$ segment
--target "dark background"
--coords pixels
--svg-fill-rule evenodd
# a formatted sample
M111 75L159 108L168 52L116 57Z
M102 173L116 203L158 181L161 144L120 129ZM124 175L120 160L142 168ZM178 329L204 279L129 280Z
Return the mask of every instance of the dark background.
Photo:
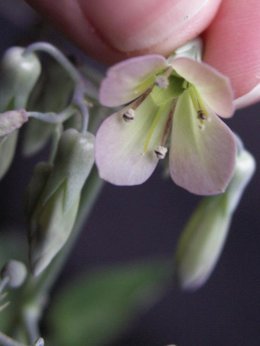
M184 293L173 287L161 301L148 312L137 319L118 343L110 346L161 346L174 343L179 346L260 346L260 312L260 257L259 253L260 237L259 227L260 217L259 170L257 170L240 204L240 208L235 214L226 246L216 269L207 284L196 293ZM176 186L170 181L161 179L160 171L146 183L139 187L127 188L119 188L107 184L96 204L89 220L67 264L56 289L67 281L69 277L74 276L95 266L110 263L128 262L132 260L173 256L176 241L187 219L198 199ZM25 186L28 182L33 164L32 160L24 159L18 154L8 174L0 183L0 227L4 228L6 224L24 229L24 216L21 202ZM11 1L6 4L0 3L1 51L25 38L33 36L29 26L37 19L32 12L20 2ZM232 120L228 121L228 125L241 136L247 149L255 156L257 162L260 162L259 138L260 112L260 105L256 105L238 112ZM64 45L64 41L52 32L53 39ZM15 3L16 9L14 14L12 10Z

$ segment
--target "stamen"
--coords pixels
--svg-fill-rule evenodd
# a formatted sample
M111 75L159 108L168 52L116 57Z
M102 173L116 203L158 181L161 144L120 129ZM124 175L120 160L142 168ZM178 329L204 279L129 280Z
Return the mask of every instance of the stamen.
M169 80L167 76L165 75L160 75L159 77L158 75L155 81L155 85L162 89L166 89L169 85Z
M160 146L157 147L154 152L156 155L158 159L164 159L168 151L169 150L165 147L160 145Z
M134 120L135 116L135 112L134 109L130 108L122 115L122 116L124 120L124 121L128 122Z
M208 112L204 105L204 104L199 94L194 86L190 85L189 89L192 102L195 109L197 113L197 118L199 122L199 125L198 125L201 130L204 130L205 128L205 121L210 121Z
M203 113L203 112L201 109L197 111L198 119L204 121L202 120L207 120L207 115Z

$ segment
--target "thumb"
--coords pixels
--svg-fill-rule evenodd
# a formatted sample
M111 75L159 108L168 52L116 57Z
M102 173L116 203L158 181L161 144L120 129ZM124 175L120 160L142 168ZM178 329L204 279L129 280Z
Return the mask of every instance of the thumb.
M221 5L219 12L207 30L204 37L206 42L204 60L226 75L230 78L235 92L235 96L239 97L250 92L255 86L260 84L260 34L259 30L260 14L260 4L259 0L246 0L242 1L232 0L225 0ZM260 93L258 90L258 94L251 98L250 103L260 99Z
M216 13L221 0L132 0L128 1L116 0L61 0L57 1L49 0L27 0L31 5L46 15L54 24L60 28L84 50L93 57L104 62L111 63L133 55L149 53L169 54L176 48L196 36L206 28Z
M196 36L206 28L214 16L217 10L221 0L213 0L209 1L201 0L133 0L129 1L115 0L100 0L90 1L78 0L83 14L87 20L93 27L104 42L115 50L129 55L152 52L154 53L167 54L190 39Z

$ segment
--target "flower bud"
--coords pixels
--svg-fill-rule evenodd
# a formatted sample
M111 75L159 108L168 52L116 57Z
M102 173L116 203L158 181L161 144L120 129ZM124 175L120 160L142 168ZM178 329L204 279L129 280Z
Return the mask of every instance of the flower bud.
M176 265L177 277L180 285L183 289L194 290L202 286L207 280L211 274L218 260L224 246L232 216L241 198L243 192L246 186L249 182L255 170L255 160L249 152L242 150L237 159L235 171L232 179L225 193L215 196L205 198L199 205L193 214L182 234L179 242L177 246L176 259Z
M1 275L2 279L8 279L7 284L9 287L14 288L20 287L24 282L26 278L27 274L27 271L25 265L21 262L14 260L10 260L4 267L1 272Z
M0 115L0 138L7 135L11 133L22 126L24 123L28 121L28 117L27 114L25 110L14 110L12 111L8 111L1 114Z
M0 139L0 179L2 179L8 170L12 162L15 152L16 145L18 134L17 130L8 136L1 138Z
M31 53L24 55L25 49L20 47L12 47L6 51L2 59L0 69L0 110L13 109L25 108L27 102L30 94L41 72L41 65L39 60L35 54Z
M70 234L76 218L80 200L81 191L93 165L94 161L94 155L93 151L94 143L94 136L88 133L84 135L73 129L69 129L64 132L60 140L57 151L52 170L44 186L39 199L31 214L30 223L30 232L29 236L30 244L30 260L33 272L36 275L40 274L48 265L65 244ZM34 203L29 203L32 207ZM35 196L32 200L36 201Z

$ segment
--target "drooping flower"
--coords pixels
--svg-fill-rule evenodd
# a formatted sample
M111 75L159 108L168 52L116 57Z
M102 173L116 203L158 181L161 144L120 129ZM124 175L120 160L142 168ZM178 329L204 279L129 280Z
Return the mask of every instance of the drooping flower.
M235 162L236 150L236 144L234 136L231 131L217 115L226 118L233 114L233 95L229 80L210 66L189 56L187 49L181 49L174 55L167 59L159 55L149 55L132 58L111 67L101 85L100 94L100 102L104 105L112 107L125 105L122 109L108 117L101 125L97 133L96 142L96 161L100 176L105 180L117 185L135 185L140 184L147 180L154 170L159 160L165 157L169 147L169 165L171 177L175 183L196 194L208 195L221 193L225 190L232 176Z

